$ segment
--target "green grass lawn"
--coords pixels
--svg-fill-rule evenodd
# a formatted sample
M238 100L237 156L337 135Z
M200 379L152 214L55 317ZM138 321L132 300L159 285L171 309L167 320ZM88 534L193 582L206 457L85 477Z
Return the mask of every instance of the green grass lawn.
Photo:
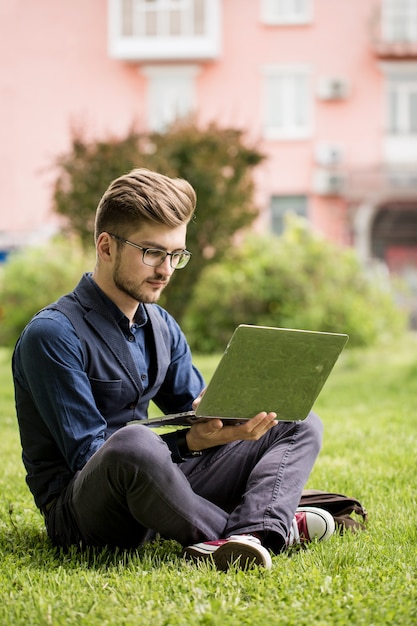
M25 485L18 434L14 414L9 351L0 350L0 624L107 625L181 626L186 625L345 625L417 625L417 525L416 502L417 454L417 337L409 334L405 340L369 350L346 350L339 361L315 407L325 423L324 446L307 486L356 496L369 510L369 523L366 532L333 537L329 542L311 545L308 550L274 557L272 571L217 572L208 564L199 567L182 561L180 546L174 542L158 542L134 553L93 550L80 554L75 550L65 554L54 549L46 538L41 518ZM195 360L208 377L217 358Z

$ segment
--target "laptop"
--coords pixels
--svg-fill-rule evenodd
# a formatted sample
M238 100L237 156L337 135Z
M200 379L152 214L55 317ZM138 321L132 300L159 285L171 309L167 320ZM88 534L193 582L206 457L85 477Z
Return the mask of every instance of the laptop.
M138 421L152 427L174 425L189 425L200 419L218 418L228 423L240 423L252 418L261 411L276 412L278 421L302 420L307 417L328 377L348 340L348 334L258 326L242 324L236 328L196 410Z

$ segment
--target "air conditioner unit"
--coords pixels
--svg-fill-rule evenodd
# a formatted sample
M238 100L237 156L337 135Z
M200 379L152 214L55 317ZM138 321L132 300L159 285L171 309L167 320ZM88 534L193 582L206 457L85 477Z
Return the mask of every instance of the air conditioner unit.
M349 84L347 80L341 77L325 77L320 79L318 85L318 97L322 100L343 100L347 98L349 94Z
M344 148L340 144L336 144L324 142L316 144L315 151L315 158L316 162L320 165L329 166L335 166L339 165L343 162L344 158Z
M328 196L335 196L342 195L346 186L346 175L340 171L319 169L314 172L313 185L314 192L319 195Z

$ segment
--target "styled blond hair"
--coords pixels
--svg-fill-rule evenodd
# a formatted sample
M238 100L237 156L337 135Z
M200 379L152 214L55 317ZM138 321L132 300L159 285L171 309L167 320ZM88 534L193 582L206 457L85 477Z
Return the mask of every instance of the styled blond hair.
M173 228L182 224L187 224L193 217L196 205L196 194L193 188L186 180L178 178L172 178L144 168L136 168L127 174L123 175L111 182L101 199L97 209L95 223L95 241L102 232L116 232L120 235L126 237L145 223L153 223L165 225Z

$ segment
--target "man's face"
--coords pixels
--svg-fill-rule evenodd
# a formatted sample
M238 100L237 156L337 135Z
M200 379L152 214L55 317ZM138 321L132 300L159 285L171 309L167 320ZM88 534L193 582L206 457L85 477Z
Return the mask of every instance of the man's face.
M171 257L167 256L161 265L157 267L152 267L143 263L143 251L125 243L118 242L118 250L113 269L113 281L116 288L124 294L139 302L146 303L154 303L158 300L163 290L167 285L174 271L170 263ZM185 250L186 238L186 225L170 228L160 225L147 225L129 235L128 240L144 248L154 248L169 252Z

